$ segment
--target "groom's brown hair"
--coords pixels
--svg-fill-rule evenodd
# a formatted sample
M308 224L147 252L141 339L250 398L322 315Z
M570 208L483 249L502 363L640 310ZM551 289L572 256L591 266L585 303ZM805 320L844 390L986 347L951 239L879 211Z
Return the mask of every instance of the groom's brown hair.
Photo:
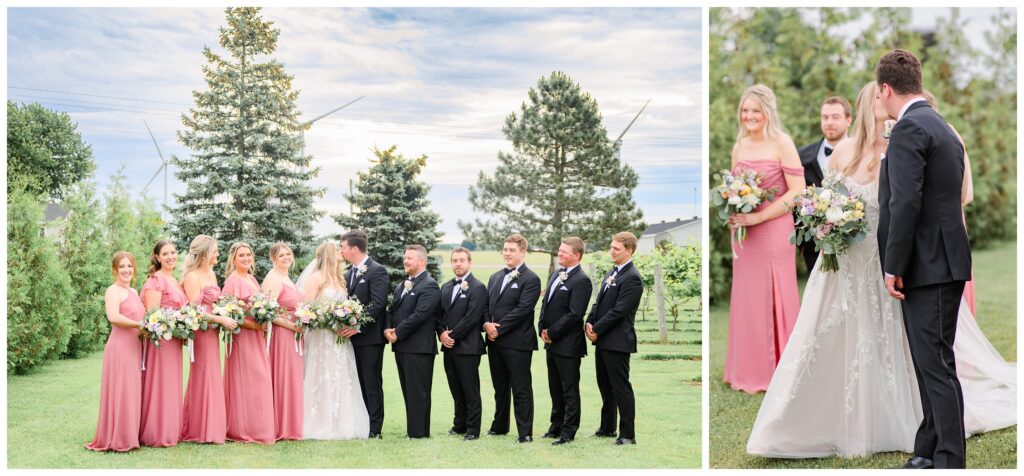
M876 81L881 89L882 84L889 84L897 95L922 94L922 74L920 61L909 51L899 49L895 49L882 57L876 67Z

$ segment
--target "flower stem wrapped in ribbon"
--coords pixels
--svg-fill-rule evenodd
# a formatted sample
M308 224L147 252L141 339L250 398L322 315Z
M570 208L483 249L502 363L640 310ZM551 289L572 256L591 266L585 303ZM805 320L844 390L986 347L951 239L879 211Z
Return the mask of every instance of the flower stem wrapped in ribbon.
M777 190L773 189L764 190L760 187L762 176L755 170L742 170L735 174L729 170L724 169L714 176L718 183L711 193L712 204L718 209L719 218L728 226L728 221L731 215L739 213L749 213L753 211L764 202L772 200ZM742 242L746 237L746 228L741 226L732 232L730 238L742 248ZM738 258L734 251L733 257Z
M850 246L864 239L868 229L864 200L851 194L842 182L843 176L829 172L820 187L810 186L794 198L794 208L796 212L796 220L794 232L789 241L797 245L813 241L816 250L823 253L820 269L824 272L833 272L839 269L838 256L844 254Z
M300 326L300 331L294 333L296 350L300 355L303 355L303 341L306 330L317 328L320 317L318 309L318 303L313 302L309 303L304 303L298 307L294 313L295 319L295 323Z
M190 362L194 362L194 339L196 331L208 329L208 322L203 312L198 306L191 304L187 304L178 311L177 320L174 327L173 332L175 338L187 340L187 344L189 352Z

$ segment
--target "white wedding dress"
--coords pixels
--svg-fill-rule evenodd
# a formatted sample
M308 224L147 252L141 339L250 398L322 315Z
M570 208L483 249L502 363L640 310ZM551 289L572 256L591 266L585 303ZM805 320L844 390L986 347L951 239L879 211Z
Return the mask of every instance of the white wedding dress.
M303 396L304 400L303 439L331 440L364 439L369 435L369 417L360 389L353 347L349 340L341 344L336 343L337 335L328 329L312 329L304 337L305 344ZM344 296L344 291L328 288L321 293L321 299L337 299Z
M920 398L899 302L887 295L881 270L876 235L878 220L877 181L862 185L848 178L845 183L852 193L864 197L869 228L866 238L838 258L840 269L836 272L820 272L820 259L808 279L796 324L769 385L748 440L747 452L755 455L786 458L804 458L834 456L853 457L888 451L912 452L916 432L922 417ZM968 308L962 300L954 345L956 365L965 400L965 429L970 434L1007 427L1016 424L1016 367L1004 361L982 334Z

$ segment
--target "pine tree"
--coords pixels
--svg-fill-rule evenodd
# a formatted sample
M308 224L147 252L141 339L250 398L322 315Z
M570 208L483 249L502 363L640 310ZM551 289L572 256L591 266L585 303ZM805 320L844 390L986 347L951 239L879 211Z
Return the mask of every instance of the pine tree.
M566 74L555 71L528 91L528 102L523 102L519 115L514 112L507 117L502 132L512 144L514 153L498 152L499 165L492 176L480 173L476 186L470 186L469 199L474 209L495 216L495 220L476 220L472 223L459 221L459 225L469 240L478 244L501 245L505 236L518 232L528 239L530 250L549 254L552 258L551 272L561 239L567 236L580 236L592 251L607 246L613 233L630 230L639 235L645 228L640 211L631 197L639 179L636 172L617 158L618 145L609 140L596 101Z
M359 172L354 194L346 194L346 199L356 207L354 215L338 214L334 218L338 224L348 229L360 228L369 236L368 252L374 260L387 267L393 284L404 278L403 261L405 246L409 244L422 244L429 252L438 247L441 234L436 228L440 221L439 215L429 209L428 193L430 188L417 179L426 164L427 156L421 156L415 159L408 159L396 152L397 145L385 150L374 148L375 159L371 159L372 166L367 172ZM427 269L434 278L440 280L439 263L435 256L430 256Z
M24 373L47 361L56 359L65 351L72 332L72 314L71 297L73 293L71 280L58 261L56 243L42 235L43 216L42 195L15 189L8 195L7 214L7 367L8 373Z
M64 356L74 358L102 346L109 331L103 301L106 288L113 280L109 268L111 254L107 251L100 218L100 207L95 195L95 184L91 181L82 181L77 184L63 202L63 208L69 212L61 226L59 245L59 259L61 267L67 272L74 287L73 297L74 307L72 333Z
M261 276L270 269L268 253L271 243L278 241L290 243L297 255L309 254L312 243L312 224L322 213L313 208L314 199L322 195L324 190L311 188L307 183L318 174L319 168L309 169L311 157L303 154L303 142L299 132L309 125L300 122L296 101L299 92L292 88L292 76L286 74L283 64L271 58L259 61L275 51L280 30L272 28L272 22L262 20L259 8L227 8L226 13L228 26L220 29L220 44L227 52L227 57L220 56L207 47L202 51L208 62L203 69L208 89L193 92L195 104L182 119L185 130L178 132L178 139L193 151L191 158L175 158L176 177L187 184L186 194L175 197L179 204L172 212L173 235L182 251L197 234L208 234L218 238L221 255L225 255L232 242L245 241L253 246L256 257L256 273Z

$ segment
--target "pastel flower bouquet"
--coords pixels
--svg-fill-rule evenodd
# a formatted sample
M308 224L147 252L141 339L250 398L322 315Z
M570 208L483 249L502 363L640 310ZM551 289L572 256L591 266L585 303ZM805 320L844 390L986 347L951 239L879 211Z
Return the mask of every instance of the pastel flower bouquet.
M712 204L717 208L719 218L728 226L729 217L734 214L741 213L750 213L763 203L772 200L776 192L776 189L764 189L760 186L762 178L758 172L753 170L743 170L736 174L729 170L724 169L714 176L718 183L711 193ZM739 227L732 232L731 239L742 247L742 242L746 237L746 227Z
M839 269L837 256L844 254L850 246L864 239L868 230L864 200L850 193L839 174L828 174L820 187L810 186L794 198L794 208L796 212L796 220L794 233L789 240L796 245L813 242L816 250L823 253L820 269L824 272L833 272Z

